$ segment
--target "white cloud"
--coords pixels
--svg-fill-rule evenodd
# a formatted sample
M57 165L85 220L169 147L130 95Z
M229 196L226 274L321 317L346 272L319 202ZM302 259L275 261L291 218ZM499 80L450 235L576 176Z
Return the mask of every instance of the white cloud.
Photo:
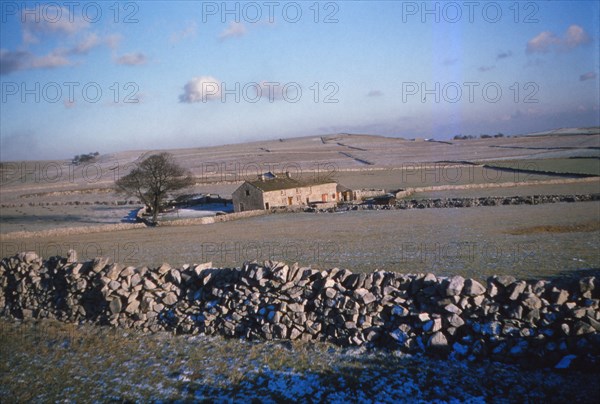
M273 81L267 81L231 84L228 86L212 76L202 76L191 79L184 87L184 93L179 96L179 101L183 103L188 103L205 102L222 99L224 103L229 100L242 99L249 103L254 103L260 100L266 100L271 103L276 101L287 100L295 100L298 96L299 86L289 86L285 87L281 83ZM228 91L222 98L222 91L223 87L230 90L236 89L237 94L233 94Z
M591 37L585 32L583 28L577 25L571 25L568 29L566 33L564 41L564 45L569 49L571 49L584 44L591 42Z
M534 52L544 53L549 52L551 47L559 44L560 40L552 33L548 31L544 31L539 34L527 43L527 53L536 53Z
M64 55L61 51L53 51L45 56L37 57L33 57L30 67L34 69L39 68L53 68L66 66L73 65Z
M121 65L125 65L132 66L141 65L145 64L147 60L146 56L143 53L137 52L135 53L128 53L121 56L116 59L116 63Z
M544 31L527 42L526 53L530 54L535 53L546 53L552 51L566 51L591 42L591 37L587 34L583 28L577 25L571 25L567 30L565 34L562 38L549 31Z
M23 8L21 12L21 24L23 40L26 44L39 42L40 36L53 35L72 35L86 29L90 24L79 16L70 14L68 9L57 5L50 6L46 5L36 5L34 9Z
M183 86L184 92L179 97L179 101L183 103L189 103L206 102L212 100L220 99L221 95L221 81L211 76L202 76L198 77L194 77Z
M494 69L496 67L494 66L480 66L478 69L478 71L482 72L486 72Z
M12 51L5 49L0 49L0 75L5 75L17 71L32 69L47 68L53 68L65 66L70 66L75 64L68 58L71 56L77 56L86 55L94 49L104 45L111 49L115 49L122 38L119 34L109 35L103 38L99 37L96 33L89 33L70 48L56 48L45 55L39 56L27 50ZM135 62L135 58L130 56L123 61ZM138 64L140 64L140 60L137 60Z
M89 32L91 24L83 19L80 15L71 15L68 9L55 3L42 4L31 8L22 8L20 20L23 43L18 51L4 49L0 50L0 75L5 75L17 71L36 69L54 68L75 65L70 59L71 56L83 56L95 49L102 46L106 46L111 49L116 49L121 39L120 34L113 34L102 37L93 32ZM60 40L61 46L53 49L44 55L39 55L27 49L30 44L44 43L46 45L55 40Z
M223 40L235 37L240 37L244 36L247 32L246 26L242 23L235 22L231 22L225 30L223 30L219 36L219 39Z

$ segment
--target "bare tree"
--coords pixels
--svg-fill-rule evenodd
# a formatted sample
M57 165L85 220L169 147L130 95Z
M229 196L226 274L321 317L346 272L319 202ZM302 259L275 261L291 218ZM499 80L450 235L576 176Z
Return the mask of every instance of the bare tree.
M194 181L190 174L175 162L174 158L170 153L163 152L163 153L152 155L146 158L137 165L130 173L116 181L116 185L123 191L128 193L137 195L151 213L153 218L153 223L157 223L158 215L161 204L169 193L189 186L193 185Z

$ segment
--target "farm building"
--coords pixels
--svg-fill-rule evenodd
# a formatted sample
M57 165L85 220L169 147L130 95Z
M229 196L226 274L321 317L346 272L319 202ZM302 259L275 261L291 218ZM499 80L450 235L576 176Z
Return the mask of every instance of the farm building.
M246 181L233 192L232 196L235 212L241 212L251 210L267 210L273 208L289 206L306 206L311 204L334 203L338 201L337 183L331 180L313 181L302 181L291 178L288 174L281 176L277 176L271 173L262 174L256 181Z
M340 184L338 184L336 188L336 190L338 194L338 199L342 202L348 202L352 201L356 199L355 194L355 192L351 189L344 186Z

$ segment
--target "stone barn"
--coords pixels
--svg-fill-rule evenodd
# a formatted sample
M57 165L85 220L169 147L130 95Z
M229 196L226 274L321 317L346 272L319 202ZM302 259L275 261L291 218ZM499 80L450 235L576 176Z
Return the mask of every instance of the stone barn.
M338 184L336 188L336 189L338 196L338 200L342 202L348 202L353 201L355 200L355 196L353 190L344 186L340 184Z
M302 181L291 178L288 174L281 176L277 176L271 173L262 174L256 181L246 181L233 192L232 196L235 212L240 212L252 210L268 210L272 208L291 206L305 206L316 203L329 203L338 202L337 183L331 180L313 181Z

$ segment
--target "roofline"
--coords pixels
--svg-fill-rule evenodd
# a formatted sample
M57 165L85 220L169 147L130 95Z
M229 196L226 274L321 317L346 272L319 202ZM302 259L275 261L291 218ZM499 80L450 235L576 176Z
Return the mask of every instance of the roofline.
M244 183L248 183L251 186L263 192L263 193L279 191L287 189L300 188L304 188L314 186L322 185L335 184L337 187L338 183L336 181L318 182L319 183L307 184L297 184L300 186L295 187L283 188L279 188L271 190L264 190L261 188L253 184L252 182L246 180L240 185L241 187ZM269 180L267 180L263 182L269 182Z

